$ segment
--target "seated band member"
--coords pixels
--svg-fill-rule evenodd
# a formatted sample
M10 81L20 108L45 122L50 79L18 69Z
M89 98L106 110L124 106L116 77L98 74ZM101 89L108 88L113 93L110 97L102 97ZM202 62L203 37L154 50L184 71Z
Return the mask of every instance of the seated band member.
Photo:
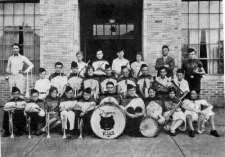
M185 131L186 129L186 118L184 112L182 111L180 106L177 106L178 102L179 104L179 99L176 98L175 94L175 90L172 86L169 90L168 94L169 94L168 98L164 101L164 114L165 120L169 122L164 128L165 129L169 131L170 131L171 135L175 136L176 135L176 131L178 128L182 131Z
M90 133L91 133L90 119L92 112L94 109L96 105L96 103L94 99L92 97L91 92L92 94L92 90L91 88L87 88L83 90L83 95L81 99L76 103L76 107L74 108L78 108L80 110L80 114L78 115L80 119L79 122L80 135L84 134L83 133L82 131L84 128L84 132L89 134ZM83 121L81 122L80 120L81 120Z
M142 119L145 115L145 106L144 102L136 93L136 89L134 85L130 84L128 84L127 87L127 93L126 97L122 99L121 106L124 110L127 116L127 120L126 129L127 133L134 135L138 133L139 127L139 125Z
M127 85L129 84L133 84L131 85L136 86L135 80L131 75L130 71L126 66L122 66L122 73L119 79L118 80L117 86L118 94L122 95L123 97L126 96L127 92Z
M144 99L148 97L148 91L149 89L152 85L153 79L151 75L149 74L148 73L148 68L147 64L142 64L140 71L141 71L141 75L137 78L137 86L138 90L137 90L139 95Z
M101 78L100 82L101 90L101 94L103 94L107 91L106 86L107 82L112 82L114 84L115 88L114 87L114 92L117 92L117 80L115 76L113 75L111 66L110 65L106 65L105 67L105 71L106 75Z
M162 114L163 114L163 101L158 98L157 98L155 89L153 88L149 88L149 97L145 100L146 108L146 115L149 116L154 119L160 124L164 124L165 120L165 119Z
M92 65L94 68L94 74L100 77L105 75L105 66L109 64L108 61L107 62L104 58L103 60L103 52L102 50L98 50L96 53L96 59L92 64Z
M83 78L77 74L79 73L78 65L77 63L73 61L71 64L71 71L73 71L69 74L68 79L68 85L72 87L74 91L74 97L76 98L80 98L82 94L82 84Z
M12 87L11 92L11 97L9 101L5 104L4 108L3 123L3 127L2 127L4 131L3 137L6 137L10 135L9 122L10 119L9 114L12 114L12 117L13 127L15 135L22 135L25 133L26 119L24 115L24 109L26 105L26 103L24 99L24 96L21 95L19 88L15 87ZM16 108L19 103L21 107L22 108L17 110ZM12 113L9 113L10 112Z
M145 64L143 60L143 58L141 54L141 53L142 52L136 54L136 61L134 61L131 65L132 74L134 78L138 78L141 74L141 67L144 63Z
M181 95L182 94L189 93L189 91L190 91L188 82L184 79L184 70L182 69L178 69L176 73L176 76L172 82L173 83L174 83L177 88L178 86L178 89Z
M50 128L53 128L62 122L60 120L59 108L60 100L58 96L58 91L56 87L51 87L49 91L49 93L46 98L45 101L45 107L46 115L49 114L49 120L47 116L47 123L49 123Z
M38 79L35 83L35 87L33 88L39 91L39 99L45 99L45 98L48 94L48 92L50 88L51 85L49 80L50 79L46 78L46 70L44 68L40 68L39 71L39 81Z
M30 118L30 124L31 134L34 135L39 135L43 133L42 130L45 124L45 118L44 105L44 101L41 99L39 99L39 92L35 89L31 89L31 95L30 99L27 103L25 110L26 115Z
M216 137L218 137L220 136L216 130L214 119L214 117L215 113L212 110L213 106L206 101L207 100L199 99L196 91L195 90L191 90L190 95L190 99L187 99L183 101L183 108L185 109L185 113L187 120L188 126L190 130L189 131L189 135L190 137L194 137L195 135L195 130L193 126L193 122L195 121L199 122L198 123L197 133L201 133L204 131L205 123L205 122L209 121L211 126L211 130L210 134ZM203 108L205 109L202 109Z
M121 96L119 95L115 92L115 88L116 88L113 82L109 81L106 83L106 92L100 96L100 103L99 103L100 105L106 102L112 102L118 105L121 103Z
M60 115L62 122L63 133L64 135L66 131L66 138L71 139L73 137L74 133L73 134L74 129L75 119L75 115L74 108L77 101L73 96L74 96L74 92L71 86L66 86L65 91L62 96L60 102L60 107L59 105L60 111ZM68 125L69 123L69 127Z
M174 58L173 58L169 56L168 55L169 51L169 47L167 45L163 45L162 48L162 57L157 59L156 62L155 68L158 72L158 76L159 74L159 69L160 71L161 67L165 67L167 69L168 73L167 72L167 77L173 77L173 72L175 65L175 63Z
M63 66L64 65L60 62L56 62L55 65L55 71L54 73L50 75L49 79L51 84L51 86L53 86L57 88L59 93L58 93L60 97L63 94L64 90L65 87L67 83L67 79L66 75L62 72Z
M117 78L121 75L121 70L122 66L126 66L129 70L130 68L129 62L128 60L124 58L124 53L123 49L119 49L118 53L117 51L117 55L118 57L117 58L113 60L112 65L112 69L114 73Z
M168 95L168 88L172 85L171 81L171 77L167 77L167 71L165 67L161 67L159 70L159 75L160 76L156 77L155 83L154 81L154 86L158 87L156 88L157 90L157 94L160 99L165 99Z
M83 89L90 88L91 88L92 92L91 94L94 99L97 100L99 98L100 88L98 79L94 74L94 68L92 66L88 66L86 70L85 77L83 80L83 86L82 84Z
M76 53L77 61L78 66L79 74L81 77L84 77L85 71L86 71L87 63L86 64L83 60L83 53L80 51Z

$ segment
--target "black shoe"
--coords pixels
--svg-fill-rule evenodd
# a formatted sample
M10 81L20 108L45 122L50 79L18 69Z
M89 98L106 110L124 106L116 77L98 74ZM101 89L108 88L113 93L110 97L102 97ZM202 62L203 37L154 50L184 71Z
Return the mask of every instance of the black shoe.
M195 131L194 130L190 130L189 133L190 138L191 137L195 137Z
M210 133L211 135L216 137L220 137L220 136L217 131L218 130L211 130Z
M10 135L10 133L8 132L4 132L2 135L2 137L9 137Z
M41 134L45 133L40 130L39 130L35 132L35 135L38 136L43 135Z
M19 136L21 136L25 133L22 131L18 131L14 133L16 134L14 135Z

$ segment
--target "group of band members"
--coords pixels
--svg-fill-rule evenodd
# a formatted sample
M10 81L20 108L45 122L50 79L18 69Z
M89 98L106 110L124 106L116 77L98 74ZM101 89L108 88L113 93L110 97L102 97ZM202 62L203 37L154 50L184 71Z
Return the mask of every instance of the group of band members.
M202 76L205 72L201 62L196 57L196 52L193 48L188 49L188 58L184 63L181 68L177 70L175 74L173 73L175 64L174 59L168 55L170 49L165 44L162 48L162 57L157 59L155 68L158 72L157 76L153 77L149 73L148 65L144 62L141 54L136 54L136 61L131 64L128 60L124 58L124 50L117 51L118 58L114 59L111 66L107 61L103 59L103 51L99 49L96 53L96 60L91 63L84 63L82 51L77 53L77 62L73 61L71 64L71 73L67 75L63 73L63 63L59 62L55 62L55 72L47 78L45 68L39 68L39 78L35 83L35 88L30 90L30 98L23 97L24 89L21 84L24 79L23 73L27 73L34 65L24 56L19 53L19 44L13 44L13 54L9 59L7 68L7 72L10 74L9 81L11 92L11 99L6 103L3 121L4 136L10 136L8 121L12 118L14 131L16 135L21 135L27 132L27 120L29 120L30 127L32 135L39 135L46 132L47 120L51 130L56 130L60 126L65 130L68 138L73 137L74 131L79 125L79 119L83 120L85 134L91 132L90 124L90 116L92 112L97 106L105 101L114 101L126 112L127 118L127 124L126 131L134 133L135 129L134 120L138 121L138 117L149 116L156 121L165 130L171 135L175 136L178 132L187 130L190 137L194 137L196 133L200 134L205 126L204 123L208 121L211 126L211 135L218 137L220 136L215 128L214 119L215 114L212 110L213 106L205 100L199 98L200 86L200 81ZM18 109L13 110L13 119L8 113L7 109L16 104ZM23 72L22 70L24 62L29 67ZM128 107L131 103L139 105L135 108ZM106 100L109 96L116 99ZM194 122L198 122L195 128ZM135 99L135 102L131 101ZM24 110L20 109L24 107Z

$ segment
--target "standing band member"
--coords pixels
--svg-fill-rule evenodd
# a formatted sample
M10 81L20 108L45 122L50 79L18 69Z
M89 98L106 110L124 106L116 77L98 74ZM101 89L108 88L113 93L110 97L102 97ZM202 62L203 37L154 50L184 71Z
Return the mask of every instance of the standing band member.
M69 74L68 79L68 85L72 87L74 91L74 97L77 98L81 97L82 93L82 83L83 79L80 75L79 77L79 73L78 64L77 63L73 61L71 64L71 71L73 71Z
M33 65L31 61L26 57L20 54L20 48L19 44L16 43L12 45L12 49L13 55L9 57L7 65L6 72L10 74L9 79L9 85L10 91L14 85L15 86L19 88L22 94L26 93L25 92L25 79L23 75L24 73L28 73L33 67ZM24 64L28 65L28 67L24 72L23 70Z
M131 64L131 68L134 79L135 78L139 77L139 75L141 74L141 70L140 72L142 64L144 64L143 58L141 54L142 53L137 53L136 56L136 61Z
M205 69L204 71L203 65L201 61L197 59L196 55L196 51L192 48L189 48L188 51L188 59L184 61L183 66L182 64L182 69L186 70L185 71L185 78L188 82L190 87L190 90L194 90L198 93L200 93L201 85L201 81L202 75L206 74L205 73Z
M76 53L77 61L78 66L79 74L81 77L84 77L84 72L85 74L87 64L83 61L83 53L80 51Z
M126 66L129 70L130 68L129 62L128 60L124 58L124 53L123 49L120 49L117 53L118 58L117 56L117 58L113 60L112 65L112 69L114 73L117 78L120 76L121 72L121 67L124 66Z
M39 81L38 79L35 83L35 85L34 89L38 90L39 94L39 99L45 99L45 98L48 94L48 92L50 88L51 85L49 80L50 79L46 78L46 70L44 68L40 68L39 71Z
M115 88L114 87L114 92L117 92L117 80L115 76L113 75L111 66L110 65L106 65L105 70L106 75L101 78L100 82L101 90L101 94L104 94L107 90L106 85L108 82L112 82L113 83Z
M93 66L95 71L94 70L94 74L100 77L105 75L105 66L109 64L108 61L104 60L103 57L103 52L102 50L98 50L96 53L96 61L93 62L92 65Z
M202 133L204 130L205 125L204 123L208 121L210 122L211 128L212 129L210 133L213 136L218 137L220 136L217 131L215 126L214 117L215 113L212 110L213 106L210 104L205 100L199 99L198 96L197 92L195 90L191 90L190 95L190 99L188 99L184 100L183 105L184 110L185 108L185 114L186 116L189 129L189 135L190 137L194 137L195 135L195 130L193 126L193 122L195 121L199 122L198 123L197 133ZM204 109L201 108L205 107L204 108Z
M10 117L12 121L11 121L13 125L14 133L17 135L22 135L25 133L26 119L24 115L24 109L26 105L26 103L23 96L21 94L19 88L15 87L12 87L11 93L11 97L9 101L5 104L4 108L3 121L3 126L4 132L3 137L5 137L9 136L12 131L12 129L13 128L9 128L9 125ZM20 103L21 108L20 109L16 109L16 108ZM11 118L10 116L11 113ZM11 129L11 131L9 130Z
M142 64L141 69L140 67L141 74L137 79L137 84L138 90L137 88L138 93L141 97L145 99L146 98L148 97L148 91L149 89L152 85L153 79L151 75L149 74L148 73L148 68L147 64Z
M156 62L155 68L158 72L158 76L159 75L159 71L161 67L163 67L167 68L168 73L167 74L168 77L173 77L173 72L175 65L175 63L174 58L173 58L169 56L168 55L169 51L169 47L167 45L163 45L162 50L162 57L157 59Z
M50 75L49 79L51 84L51 86L53 86L57 88L59 93L58 93L61 97L62 93L63 95L64 89L67 83L67 79L66 75L62 72L63 67L63 63L59 62L56 62L55 65L55 71L54 73Z

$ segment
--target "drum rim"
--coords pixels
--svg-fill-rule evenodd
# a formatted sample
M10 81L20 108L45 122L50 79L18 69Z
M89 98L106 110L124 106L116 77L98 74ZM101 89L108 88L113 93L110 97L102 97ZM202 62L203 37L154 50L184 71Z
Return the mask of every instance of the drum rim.
M155 120L150 116L147 116L143 117L140 123L139 128L139 132L140 132L142 136L147 137L154 137L158 135L159 129L159 124L155 121L157 120ZM140 128L143 121L148 119L151 119L157 126L157 130L155 135L153 136L148 136L144 135L142 131L141 132L141 128Z
M90 118L90 122L91 128L94 134L98 137L102 139L111 140L111 139L115 139L122 135L126 127L126 123L127 119L126 120L126 115L123 110L120 106L112 102L107 102L104 103L98 106L97 107L92 113ZM107 103L107 105L111 106L116 106L121 112L125 120L125 124L123 129L122 129L121 133L116 136L112 138L104 138L97 135L93 129L92 125L91 120L95 111L96 110L102 106L106 105L106 104Z

